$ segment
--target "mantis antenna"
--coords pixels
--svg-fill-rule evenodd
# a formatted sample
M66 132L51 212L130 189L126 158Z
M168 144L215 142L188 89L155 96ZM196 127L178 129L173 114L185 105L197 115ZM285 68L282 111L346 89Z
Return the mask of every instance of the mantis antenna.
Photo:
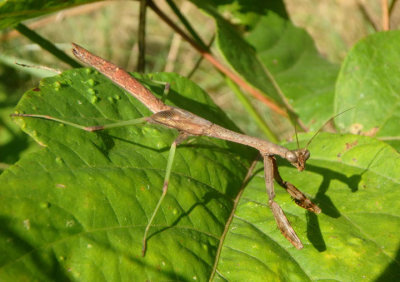
M334 119L342 114L343 114L348 111L353 109L356 107L351 107L333 116L324 123L310 139L307 143L305 147L305 148L309 148L308 147L314 138L320 133L323 128L324 127L330 122ZM296 137L297 139L297 134Z

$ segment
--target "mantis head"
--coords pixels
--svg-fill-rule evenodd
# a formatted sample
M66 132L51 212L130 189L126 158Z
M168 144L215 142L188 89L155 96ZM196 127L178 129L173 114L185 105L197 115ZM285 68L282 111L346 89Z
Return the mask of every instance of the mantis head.
M310 153L308 149L307 149L311 142L321 131L323 127L335 118L340 115L354 108L355 107L350 107L352 108L347 109L332 117L319 128L317 132L313 135L307 143L305 148L293 150L286 152L285 157L288 161L298 169L298 171L303 171L305 168L305 164L308 159L309 159L310 155ZM297 138L297 132L296 127L295 125L295 129L297 145L299 148L299 142Z
M294 166L299 170L297 171L302 171L304 170L306 161L309 159L310 155L310 153L308 149L306 148L301 148L303 149L298 149L289 151L285 154L285 158Z

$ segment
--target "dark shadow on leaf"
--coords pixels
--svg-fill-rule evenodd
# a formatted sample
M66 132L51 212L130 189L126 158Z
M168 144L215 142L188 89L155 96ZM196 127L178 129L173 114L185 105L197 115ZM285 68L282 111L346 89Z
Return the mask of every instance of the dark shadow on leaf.
M211 191L206 193L201 201L194 204L186 211L180 214L170 225L159 230L155 232L148 236L148 241L152 237L169 229L172 228L177 225L180 221L182 219L190 214L196 207L201 206L205 207L207 203L214 199L223 198L221 197L225 198L226 196L220 193ZM233 206L233 201L232 204Z
M13 220L4 216L0 218L0 236L6 239L12 250L13 254L8 254L3 253L0 263L2 268L6 265L12 264L13 262L18 263L22 256L26 261L25 263L25 267L29 268L29 264L33 264L36 268L30 270L38 275L41 279L45 278L49 281L70 281L65 269L63 267L59 262L56 255L52 249L33 245L23 238L12 228ZM45 250L49 250L46 253Z
M334 179L338 180L347 185L353 193L358 192L358 187L361 181L363 174L368 171L369 167L373 162L376 157L382 149L381 148L371 159L367 167L359 174L355 174L349 177L348 177L342 173L334 171L330 169L325 168L312 165L307 165L307 170L313 172L317 173L323 176L323 181L321 184L314 200L320 207L323 213L331 217L336 218L341 217L340 211L336 207L331 199L325 194L328 190L331 181Z
M363 174L368 171L369 168L382 149L381 149L372 157L367 167L359 174L355 174L349 177L342 173L330 169L312 165L307 165L307 169L308 171L317 173L323 176L323 180L313 201L320 207L323 213L333 218L339 218L341 214L330 197L326 194L332 180L335 179L347 184L350 189L350 191L354 193L358 191L358 187L361 181ZM307 215L307 234L308 238L315 248L321 252L327 249L319 226L317 215ZM285 166L290 166L286 161L279 164Z
M307 165L307 170L311 172L314 172L323 176L323 180L317 193L317 199L319 194L320 195L321 195L326 193L329 187L330 183L333 179L339 180L340 182L345 183L349 187L351 192L355 192L358 191L358 186L361 180L361 178L362 174L355 174L348 178L345 174L331 170L331 169L320 167L313 165Z
M306 169L308 171L317 173L323 176L323 180L313 201L318 204L324 214L334 218L337 218L341 216L340 211L336 207L334 203L326 193L332 180L335 179L340 181L344 183L349 187L351 192L355 192L358 191L358 186L361 180L362 174L355 174L350 177L348 177L342 173L334 171L333 170L313 165L307 165ZM283 163L279 162L279 166L287 166L292 167L287 163Z
M319 252L322 252L326 250L326 245L322 235L318 220L317 215L311 212L307 211L306 215L307 221L307 237L309 240L313 245Z
M0 129L2 126L5 130L13 135L10 141L4 145L0 146L0 150L1 154L0 157L0 162L11 164L15 163L19 158L21 153L25 151L31 144L29 138L26 134L14 134L12 130L8 128L6 124L3 123L0 118Z
M331 199L326 193L332 180L336 179L344 183L349 187L351 192L355 192L358 191L358 186L361 180L362 174L356 174L349 177L342 173L325 168L313 165L307 165L306 170L323 176L323 180L316 194L316 196L311 200L319 206L324 214L333 218L338 218L342 215ZM319 224L317 215L307 212L307 236L309 240L318 251L322 252L327 249ZM280 160L279 165L282 166L291 166L287 163Z
M396 281L400 281L400 246L399 246L397 251L396 256L393 260L386 268L383 272L375 281L378 282Z
M100 153L109 161L111 161L109 157L109 152L115 145L115 143L112 136L108 134L106 133L108 132L96 131L98 132L95 132L101 139L102 140L101 144L97 144L93 142L92 145L97 148L99 153Z
M184 142L184 143L178 145L178 148L183 148L204 149L208 149L220 152L238 155L239 156L249 161L251 161L254 155L255 154L250 152L256 152L256 151L243 145L236 144L228 141L230 148L222 148L217 145L210 144L190 143L189 144ZM165 152L170 150L170 145L163 148L156 148L143 144L134 142L130 140L113 135L107 135L114 139L134 145L144 149L146 149L161 153ZM213 138L205 137L192 137L195 138L208 138L209 140L213 140ZM107 134L106 132L102 134Z
M331 199L326 193L332 180L335 179L347 184L350 189L350 191L354 193L358 190L358 186L361 180L361 174L357 174L350 177L338 172L329 169L316 166L312 165L307 166L308 171L314 172L319 174L323 176L323 180L313 201L319 206L324 214L333 218L339 218L341 215L340 211L337 209L334 203ZM321 231L319 226L318 217L314 214L308 218L307 223L307 236L309 240L318 251L322 252L326 250L326 245Z

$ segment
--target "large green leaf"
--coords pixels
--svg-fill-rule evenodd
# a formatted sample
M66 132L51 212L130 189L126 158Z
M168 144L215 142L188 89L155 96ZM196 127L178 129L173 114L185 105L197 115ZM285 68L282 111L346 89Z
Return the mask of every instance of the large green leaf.
M151 229L146 258L141 257L141 239L147 222L160 195L169 147L176 135L175 131L154 125L142 125L96 133L90 133L47 120L28 118L17 118L18 123L44 147L41 151L26 157L1 175L1 223L0 280L49 280L67 278L88 281L103 280L144 280L187 279L195 277L202 281L207 277L213 264L219 237L232 207L232 199L239 188L246 172L248 161L239 156L253 155L249 149L236 153L240 147L233 144L206 139L197 139L186 145L179 146L173 168L168 195ZM26 93L18 106L18 111L47 114L83 124L101 124L151 115L145 107L97 73L82 69L69 71L59 76L44 79L38 87ZM158 81L172 81L172 91L168 97L180 107L192 100L190 110L206 116L229 127L230 123L204 93L192 83L176 75L158 74L151 77ZM164 86L151 83L152 87L161 94Z
M59 10L86 3L93 2L93 0L70 0L66 1L54 0L49 1L37 0L29 0L19 1L5 0L0 2L0 29L11 27L17 24L22 21L32 18L44 15L55 12Z
M353 110L347 114L341 116L338 120L338 126L344 131L352 131L356 133L361 133L369 135L374 135L390 142L399 150L400 148L400 118L399 114L400 110L400 70L398 66L400 61L400 55L398 51L400 47L400 31L385 32L377 33L362 40L350 51L341 69L337 83L335 101L335 108L336 112L340 112L346 109L350 106L356 106Z
M266 70L270 75L269 77L263 76L275 85L275 89L282 92L289 103L311 129L316 130L328 119L332 116L333 110L333 100L334 88L338 71L338 66L329 62L318 53L313 40L305 30L294 26L290 21L282 18L271 12L261 18L257 25L250 33L246 39L255 49L258 57ZM251 71L247 69L248 75L251 75Z
M220 275L229 281L245 280L250 281L306 281L310 280L351 281L371 281L380 277L384 281L397 281L400 277L400 263L398 259L400 252L400 239L398 235L400 228L400 204L398 200L400 188L400 156L394 149L384 143L368 137L352 135L338 135L325 133L317 137L310 147L311 157L304 172L299 173L284 162L280 162L280 171L284 179L294 184L309 195L315 195L315 201L323 211L317 216L301 209L289 200L289 195L282 189L276 186L277 200L281 205L305 246L300 252L286 241L275 226L267 202L262 168L246 188L223 248L218 270Z
M282 0L267 1L263 0L244 0L246 1L238 0L190 0L198 6L204 9L208 9L207 7L217 10L219 14L223 14L225 16L230 18L234 22L244 26L251 29L259 20L260 16L266 15L269 11L273 11L282 17L286 18L288 17L286 9L285 4Z
M242 183L254 152L242 146L206 138L197 138L178 147L168 195L152 227L146 257L140 256L144 228L159 198L168 154L168 148L176 134L173 130L149 124L89 133L48 120L28 118L15 118L24 129L45 147L40 151L25 157L0 176L0 225L0 280L35 280L39 281L70 280L95 281L102 280L207 280L213 272L213 265L217 257L217 247L237 193ZM371 279L379 277L397 279L399 239L396 232L400 229L398 196L400 157L391 147L368 137L345 135L322 134L316 138L310 147L312 155L305 172L300 173L283 161L279 163L282 176L310 195L314 195L323 212L320 216L311 215L295 205L283 190L276 186L277 198L306 247L299 252L279 232L269 209L261 168L246 188L223 246L215 274L215 279L264 281L268 279L293 280L317 280L321 279L350 280ZM44 79L37 88L27 92L18 107L18 111L42 113L87 125L100 124L150 115L149 110L90 69L66 71L59 76ZM148 80L169 81L173 84L168 101L230 128L235 128L199 88L189 81L173 74L155 74L142 78L155 93L162 93L163 86Z

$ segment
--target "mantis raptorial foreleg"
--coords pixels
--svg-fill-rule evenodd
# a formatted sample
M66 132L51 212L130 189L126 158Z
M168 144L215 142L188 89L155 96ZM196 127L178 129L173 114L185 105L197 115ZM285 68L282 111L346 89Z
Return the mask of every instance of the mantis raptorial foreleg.
M279 204L274 201L275 195L274 188L274 184L273 182L275 174L275 169L274 164L275 160L273 156L264 155L264 171L266 188L269 199L269 205L271 209L278 227L283 235L298 249L302 249L303 245L294 230L291 226L282 209Z
M276 161L276 160L273 156L272 158L272 162L274 174L274 177L277 183L287 191L291 196L294 199L295 203L301 207L306 209L317 214L321 213L321 209L316 205L309 199L298 189L292 184L289 182L283 180L280 175Z

